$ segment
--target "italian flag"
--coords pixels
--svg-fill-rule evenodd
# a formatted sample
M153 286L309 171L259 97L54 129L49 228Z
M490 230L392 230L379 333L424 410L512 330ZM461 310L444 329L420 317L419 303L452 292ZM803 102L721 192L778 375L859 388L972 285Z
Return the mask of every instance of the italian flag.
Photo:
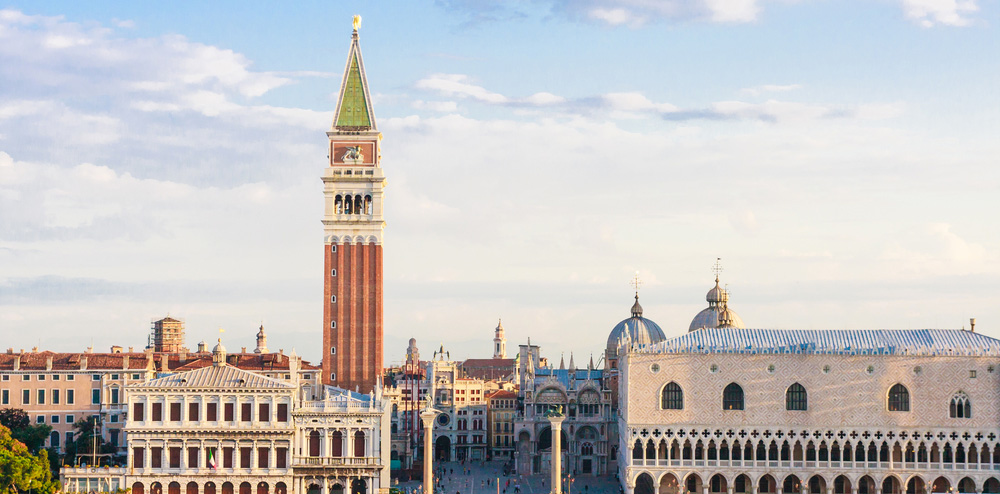
M213 469L217 469L218 467L215 458L213 454L213 450L209 448L208 455L208 466Z

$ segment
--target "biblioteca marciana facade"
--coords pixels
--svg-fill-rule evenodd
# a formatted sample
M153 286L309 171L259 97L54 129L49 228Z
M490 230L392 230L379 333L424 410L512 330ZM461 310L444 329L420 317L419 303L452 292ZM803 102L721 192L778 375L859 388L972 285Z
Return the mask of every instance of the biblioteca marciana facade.
M621 393L619 423L619 470L624 491L630 494L765 494L851 494L1000 493L1000 373L997 369L1000 340L966 330L758 330L735 328L700 329L676 338L635 344L626 337L620 348Z

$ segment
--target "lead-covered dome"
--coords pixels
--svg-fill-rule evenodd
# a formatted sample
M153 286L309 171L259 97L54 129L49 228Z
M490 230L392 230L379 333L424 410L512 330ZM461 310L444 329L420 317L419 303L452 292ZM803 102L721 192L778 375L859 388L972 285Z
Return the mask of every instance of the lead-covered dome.
M633 343L642 344L647 344L659 342L666 339L665 335L659 326L651 320L642 317L642 308L638 301L638 295L636 295L634 304L631 310L632 316L618 323L611 332L607 341L607 354L609 358L616 358L618 345L619 341L627 335L628 339Z
M717 276L715 280L715 285L706 295L706 299L709 305L708 308L704 309L695 316L689 327L689 332L700 329L711 328L745 328L743 321L733 310L728 307L729 296L727 291L720 287L719 279Z

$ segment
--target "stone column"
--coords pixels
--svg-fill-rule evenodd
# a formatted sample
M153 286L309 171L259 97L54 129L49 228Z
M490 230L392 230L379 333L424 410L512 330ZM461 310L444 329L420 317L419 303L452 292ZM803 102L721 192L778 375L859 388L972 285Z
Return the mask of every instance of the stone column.
M433 494L433 422L438 412L429 407L420 413L424 428L423 433L424 437L423 474L423 494Z
M561 494L561 424L566 417L560 413L549 413L546 418L548 419L551 425L552 446L551 451L551 478L552 494Z

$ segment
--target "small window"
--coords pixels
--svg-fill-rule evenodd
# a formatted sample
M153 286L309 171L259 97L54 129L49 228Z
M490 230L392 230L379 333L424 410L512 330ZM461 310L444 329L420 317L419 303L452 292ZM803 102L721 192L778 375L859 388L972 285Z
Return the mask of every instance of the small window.
M39 381L44 381L46 380L46 376L43 374L39 375L37 377L38 382Z
M52 415L50 418L50 423L53 424L59 424L60 422L60 416L58 415Z
M71 381L75 380L75 375L71 374L69 375L67 375L66 378L67 381Z
M141 378L141 374L137 373L133 373L131 376L131 379L136 380L140 380Z
M949 408L951 418L971 418L971 402L967 395L963 392L958 392L951 400Z
M793 411L803 411L807 410L807 393L805 388L799 383L793 383L786 391L786 410Z
M664 388L661 395L661 409L679 410L683 409L683 392L680 386L675 382L669 382Z
M337 301L337 299L336 295L332 295L334 296L331 296L331 303L336 303Z
M330 375L330 379L331 381L335 381L336 379L336 373L331 373Z
M311 380L312 379L311 374L304 374L303 377L303 379L307 380Z
M22 377L22 381L30 381L30 375L26 374L23 374Z
M331 321L331 328L336 328L336 321Z
M969 373L969 377L972 378L976 378L977 376L976 370L970 370Z
M22 391L22 400L21 404L26 405L30 404L30 390L26 389Z
M767 372L772 374L774 373L776 368L774 364L769 364L767 367Z
M336 277L337 275L337 271L336 269L332 269L331 272L331 277Z
M898 383L893 386L889 390L887 407L889 411L899 411L908 412L910 408L909 405L909 394L907 388L901 384Z
M98 389L93 389L92 392L92 404L100 404L100 390Z
M100 381L101 379L101 375L99 374L93 374L92 376L92 380L95 381Z
M744 410L744 393L742 387L735 383L731 383L724 388L723 399L723 410Z
M0 390L0 395L2 395L2 397L0 397L0 405L9 405L9 390L5 389L1 391Z
M866 368L866 372L868 375L872 375L873 374L875 369L874 366L870 365Z
M2 381L8 381L10 380L10 376L8 374L4 374L2 377Z
M654 373L655 373L659 372L660 368L659 364L658 364L655 363L650 366L650 371Z
M36 423L39 424L43 424L45 423L45 419L44 415L38 415L36 418Z
M332 244L331 247L331 251L332 253L336 253L337 251L337 246L336 244Z
M73 389L68 389L66 392L66 400L67 404L75 404L75 390Z
M711 364L709 369L710 373L714 373L713 374L718 372L719 368L717 364Z
M71 424L75 423L75 416L70 414L71 415L66 415L65 420L66 423Z
M822 371L825 375L826 374L830 373L831 369L831 366L829 365L824 365L822 369Z
M333 355L334 354L336 354L336 347L334 346L335 347L331 347L331 351L329 352Z
M60 375L56 374L52 375L52 381L56 381L60 380Z
M112 374L111 379L114 380L119 380L119 374Z

